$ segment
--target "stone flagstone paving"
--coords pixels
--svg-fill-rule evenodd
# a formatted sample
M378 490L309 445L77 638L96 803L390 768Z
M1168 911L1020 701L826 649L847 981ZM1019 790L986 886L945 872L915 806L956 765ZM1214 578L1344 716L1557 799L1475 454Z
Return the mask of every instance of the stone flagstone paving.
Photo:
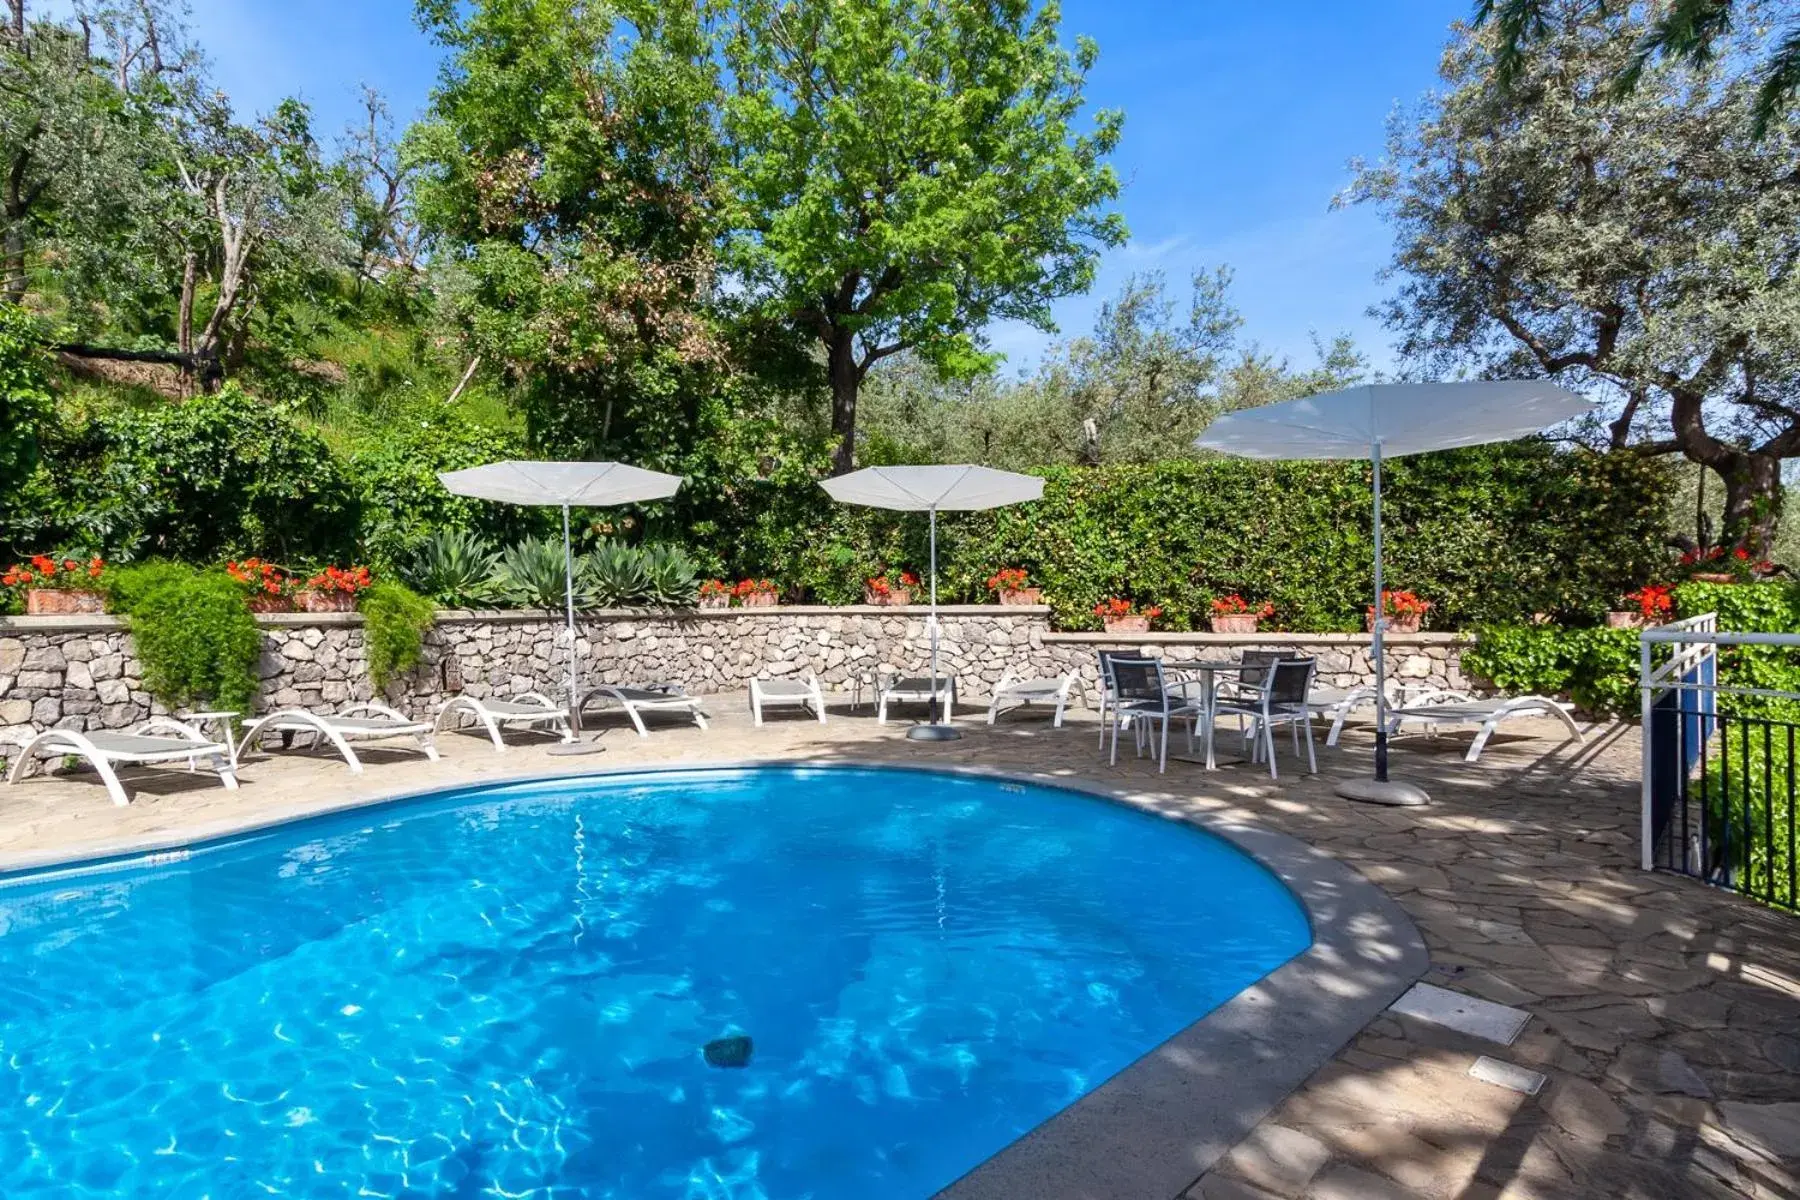
M669 723L645 742L609 726L605 753L590 759L551 758L534 742L497 756L475 738L445 737L443 763L374 751L360 778L335 761L290 755L247 762L239 794L181 773L147 777L131 808L113 809L89 778L38 780L0 791L0 866L62 847L90 853L132 840L188 837L408 789L515 774L666 761L704 762L767 757L954 762L1127 785L1143 805L1170 812L1210 812L1263 821L1337 856L1392 894L1417 923L1433 955L1429 982L1525 1010L1532 1016L1516 1043L1506 1047L1393 1013L1375 1021L1184 1193L1183 1200L1376 1200L1387 1197L1800 1197L1800 920L1681 879L1636 869L1638 739L1629 728L1601 729L1584 749L1562 743L1552 727L1494 740L1478 765L1459 760L1466 737L1405 741L1395 753L1396 772L1426 784L1437 803L1421 811L1353 806L1330 795L1333 782L1367 770L1366 738L1320 754L1320 775L1307 778L1284 748L1279 782L1242 763L1213 773L1173 760L1166 776L1129 757L1111 769L1097 752L1091 717L1055 732L1039 717L1009 718L993 729L969 722L965 740L935 746L903 741L903 729L836 706L830 725L783 718L752 729L741 694L712 700L719 721L709 733ZM1481 1055L1543 1073L1548 1082L1534 1098L1469 1076Z

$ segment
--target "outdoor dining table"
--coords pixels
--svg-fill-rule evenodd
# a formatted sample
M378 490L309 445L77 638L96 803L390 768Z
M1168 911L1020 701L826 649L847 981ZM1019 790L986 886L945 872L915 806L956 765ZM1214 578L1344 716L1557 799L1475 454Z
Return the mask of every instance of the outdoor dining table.
M1190 689L1196 682L1200 688L1199 697L1204 728L1205 758L1204 765L1207 770L1216 769L1214 746L1214 720L1216 709L1216 677L1219 672L1240 670L1242 663L1230 660L1197 660L1167 664L1165 672L1177 681L1168 690L1179 693L1185 699L1193 699Z

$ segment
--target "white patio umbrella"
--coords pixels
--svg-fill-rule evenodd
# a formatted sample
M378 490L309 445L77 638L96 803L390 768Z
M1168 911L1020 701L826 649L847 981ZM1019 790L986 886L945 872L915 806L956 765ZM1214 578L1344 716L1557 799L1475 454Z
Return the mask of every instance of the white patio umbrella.
M520 505L561 507L566 582L565 599L569 656L569 684L571 712L579 702L570 517L571 507L601 507L663 499L675 495L684 478L614 462L577 462L508 460L441 474L439 480L453 494Z
M936 697L938 673L938 629L936 583L936 517L938 512L983 510L1040 499L1044 480L1034 476L969 465L904 465L867 468L822 481L821 486L839 502L903 511L926 511L929 515L930 575L930 662L932 695ZM934 699L931 723L910 729L907 736L916 740L951 740L961 735L950 726L938 723L939 709Z
M1364 385L1232 413L1213 422L1196 441L1197 446L1244 457L1263 459L1370 459L1373 466L1373 539L1375 619L1372 644L1377 708L1375 778L1349 782L1338 789L1347 798L1402 805L1426 804L1428 796L1416 786L1387 779L1388 766L1383 633L1386 624L1383 588L1381 509L1381 467L1384 458L1518 439L1587 412L1593 407L1586 399L1545 380Z

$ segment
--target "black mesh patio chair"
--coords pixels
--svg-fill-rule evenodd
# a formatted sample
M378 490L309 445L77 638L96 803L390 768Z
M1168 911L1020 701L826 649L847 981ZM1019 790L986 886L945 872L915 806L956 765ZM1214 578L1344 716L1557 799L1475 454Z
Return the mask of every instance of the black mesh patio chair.
M1114 693L1109 724L1112 738L1109 762L1116 765L1119 731L1126 726L1131 728L1138 753L1142 755L1149 737L1153 735L1158 739L1156 751L1159 772L1166 771L1168 733L1171 720L1189 720L1189 748L1191 754L1194 732L1193 725L1204 709L1199 702L1169 691L1160 659L1114 656L1109 663Z
M1309 658L1275 660L1267 665L1255 694L1241 699L1221 698L1215 709L1217 715L1235 715L1248 720L1253 762L1261 761L1261 756L1266 754L1271 778L1278 778L1274 747L1274 728L1279 725L1288 725L1292 730L1295 754L1299 754L1301 734L1304 729L1309 774L1317 772L1309 698L1317 661Z

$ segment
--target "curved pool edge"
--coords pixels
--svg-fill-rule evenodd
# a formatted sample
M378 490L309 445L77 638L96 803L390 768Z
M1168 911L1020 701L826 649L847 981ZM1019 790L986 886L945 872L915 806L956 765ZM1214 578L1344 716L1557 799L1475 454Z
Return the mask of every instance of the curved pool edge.
M178 831L164 831L72 852L46 852L0 860L0 888L99 872L168 865L279 830L450 793L560 780L779 767L805 770L874 769L935 773L1068 791L1184 823L1224 839L1259 862L1299 899L1312 926L1312 946L1182 1030L940 1191L935 1200L1175 1200L1280 1103L1428 970L1430 958L1418 930L1395 901L1354 869L1292 836L1255 823L1202 812L1173 811L1151 792L1086 780L959 765L778 757L654 763L529 772L360 796L302 811L270 813Z

